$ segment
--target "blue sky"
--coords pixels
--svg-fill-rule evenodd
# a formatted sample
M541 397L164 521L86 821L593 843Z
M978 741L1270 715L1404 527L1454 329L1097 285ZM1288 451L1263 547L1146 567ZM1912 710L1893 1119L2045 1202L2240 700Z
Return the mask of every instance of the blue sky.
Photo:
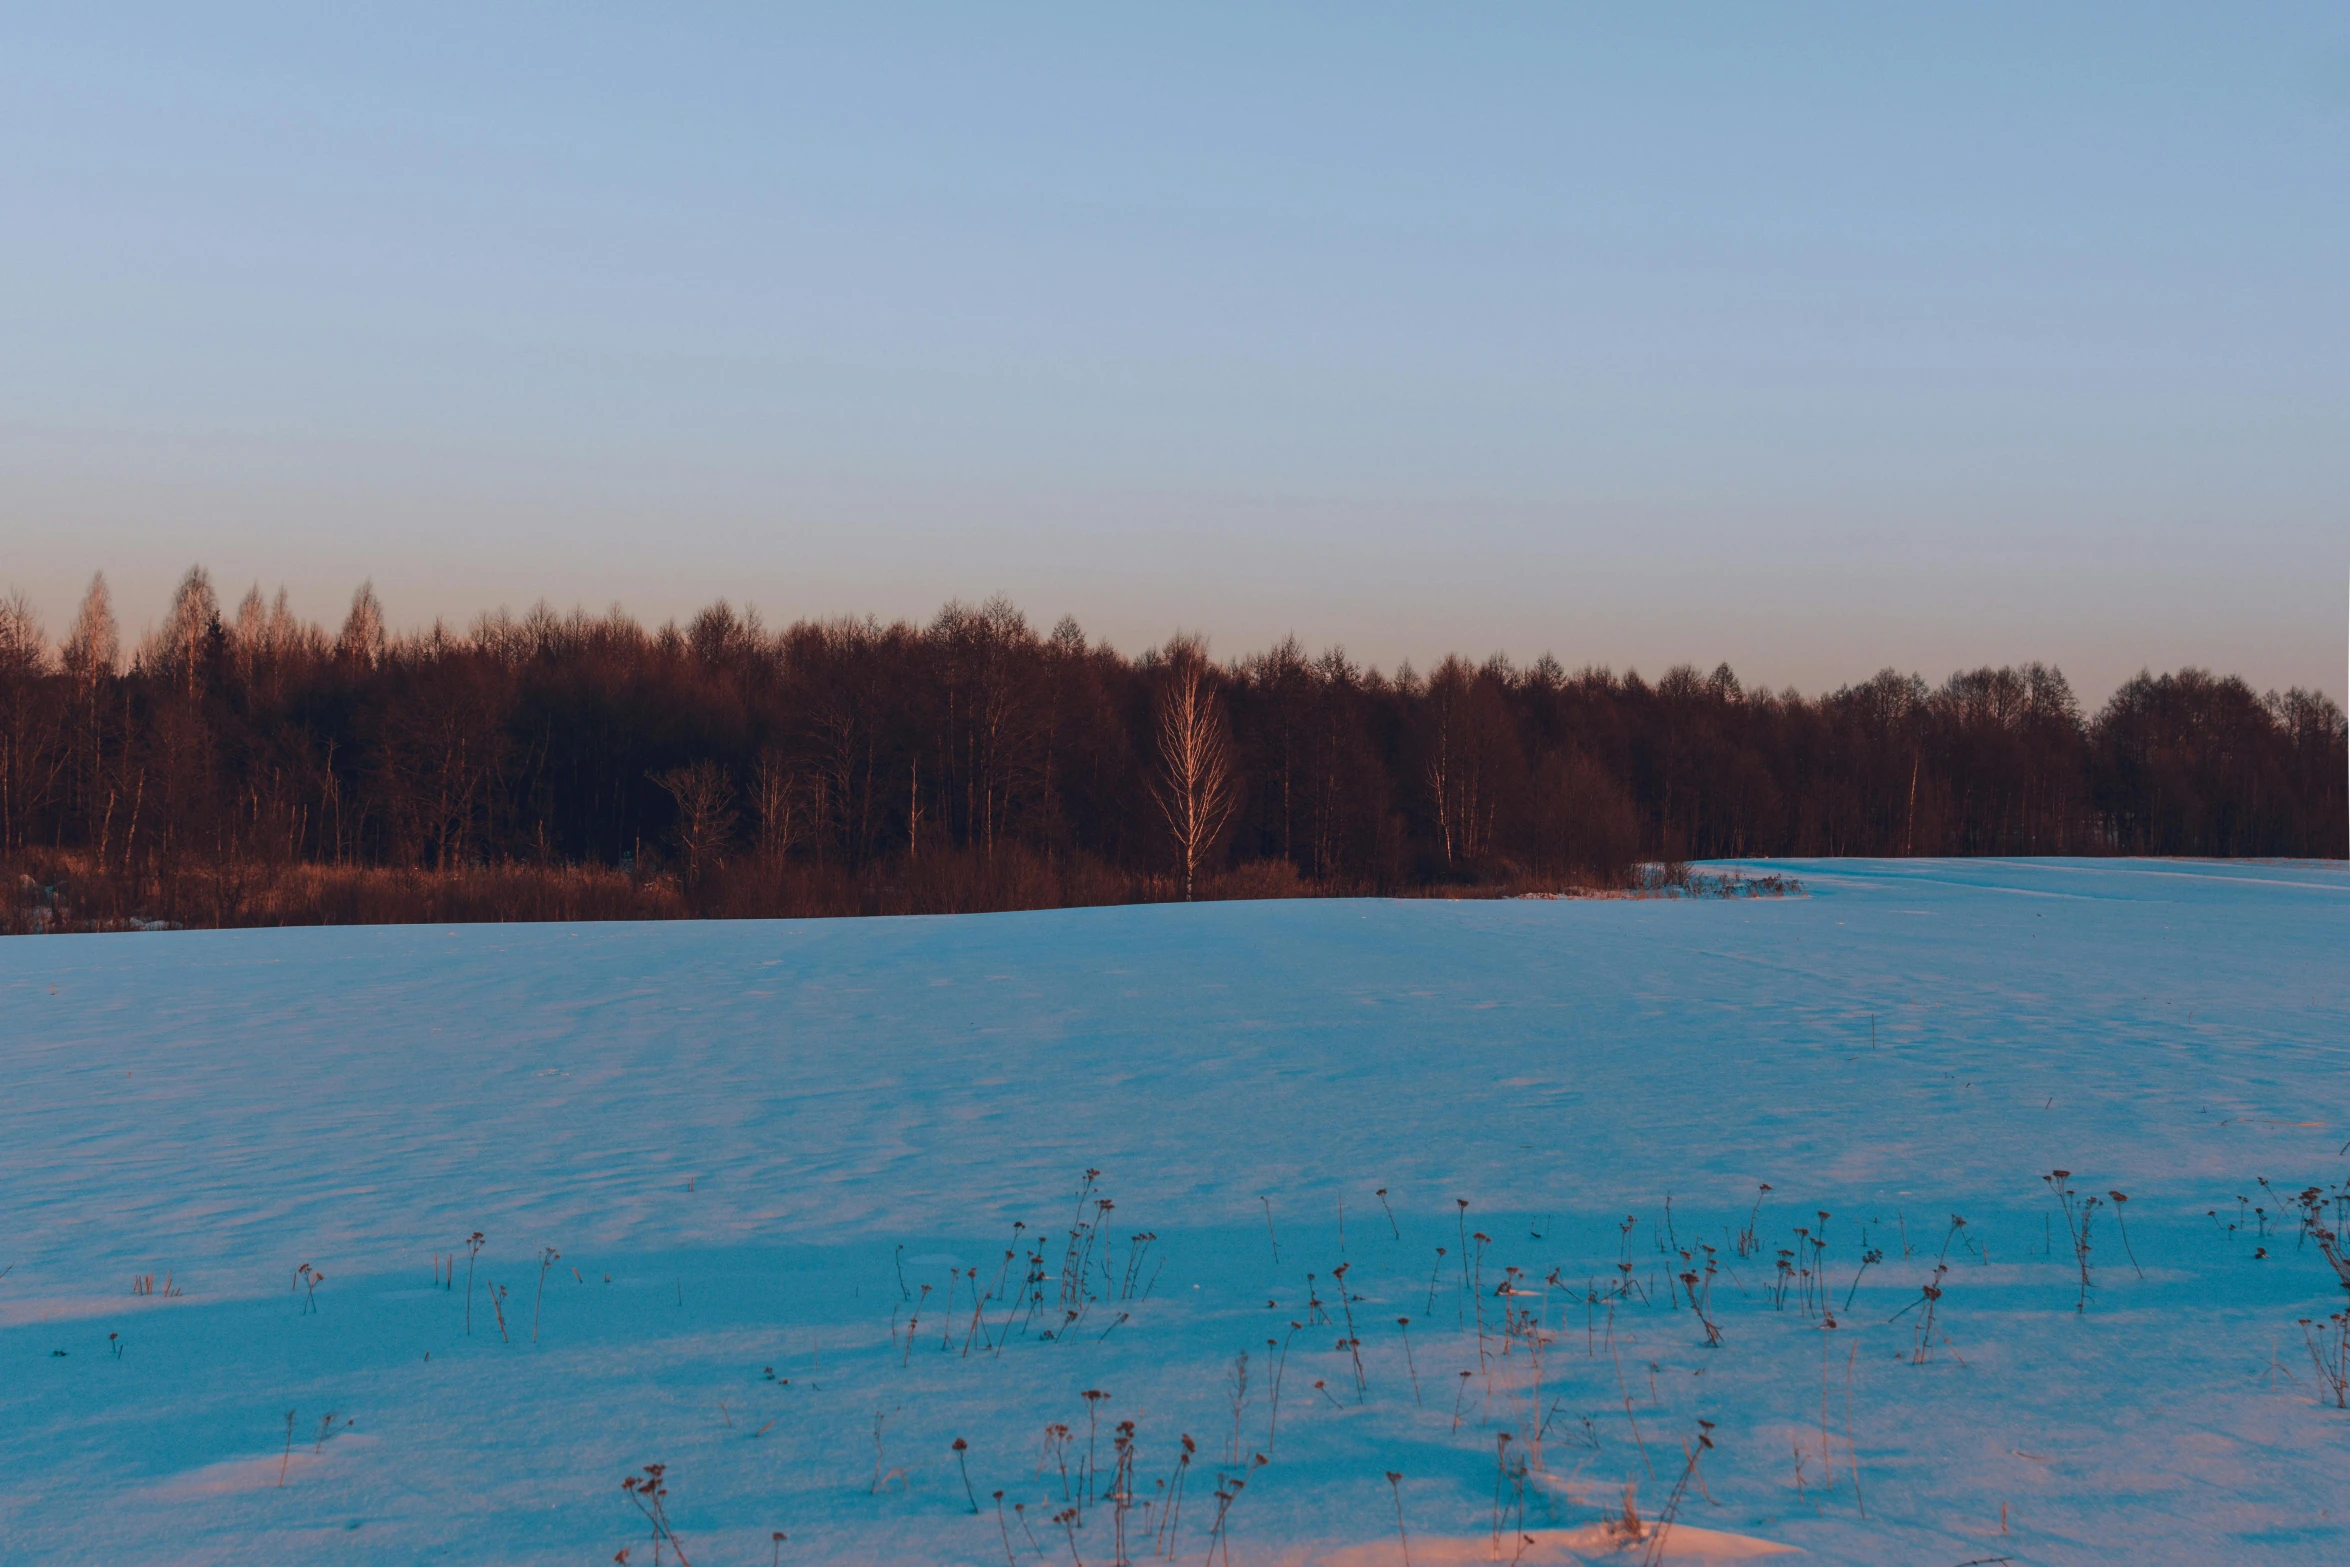
M133 631L196 560L233 595L256 578L327 620L370 575L401 625L539 598L676 616L721 593L777 619L855 611L914 616L995 591L1131 648L1195 627L1230 654L1288 632L1385 663L1457 649L1644 667L1728 660L1752 681L1820 688L1874 672L2053 658L2092 701L2137 667L2199 663L2342 694L2350 464L2350 13L2334 8L1690 8L1117 7L602 8L0 10L0 573L61 629L92 569L106 569Z

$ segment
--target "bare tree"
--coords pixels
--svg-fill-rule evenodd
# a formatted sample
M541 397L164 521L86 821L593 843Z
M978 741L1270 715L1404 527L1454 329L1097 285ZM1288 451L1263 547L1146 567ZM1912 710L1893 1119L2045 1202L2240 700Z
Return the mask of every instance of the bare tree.
M103 572L94 575L61 652L61 666L67 678L74 765L85 834L102 871L106 863L119 789L105 779L105 743L108 685L119 673L120 638Z
M676 806L675 839L686 860L686 884L689 891L698 887L706 870L717 861L732 838L737 819L733 788L723 768L716 761L704 760L653 775L651 780L669 794Z
M382 608L369 579L354 592L350 610L335 645L336 656L369 668L382 662L388 644Z
M191 567L177 588L164 626L150 637L141 657L155 669L169 672L192 702L201 690L208 642L222 630L218 601L208 573L201 565Z
M22 844L31 817L46 800L65 763L55 713L43 685L48 663L46 635L29 601L19 592L0 597L0 853Z
M484 660L451 658L432 688L417 685L385 705L381 747L377 757L377 786L406 854L428 855L443 872L471 862L486 850L495 824L495 808L510 749L503 717L506 702L494 668Z
M960 814L962 841L992 857L1000 838L1010 833L1042 772L1041 759L1050 742L1035 679L1040 644L1021 612L999 594L974 611L955 601L944 607L927 634L943 677L939 755L950 830ZM910 800L910 815L920 815L919 796Z
M1230 821L1236 802L1232 746L1220 704L1206 677L1205 653L1196 640L1180 636L1170 642L1166 657L1167 668L1156 701L1156 736L1160 767L1150 786L1181 864L1185 901L1193 899L1197 872Z
M119 636L103 572L94 575L62 651L63 667L78 682L86 685L116 674L120 656Z
M30 600L20 592L13 592L0 599L0 674L30 677L45 673L47 664L46 633Z
M767 748L758 755L752 778L752 804L758 827L758 848L763 857L780 863L809 833L813 813L802 778L777 749Z

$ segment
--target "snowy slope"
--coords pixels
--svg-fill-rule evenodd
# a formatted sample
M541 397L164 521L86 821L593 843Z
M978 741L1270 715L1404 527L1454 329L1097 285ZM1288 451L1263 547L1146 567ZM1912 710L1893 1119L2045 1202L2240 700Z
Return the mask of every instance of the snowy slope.
M675 1532L693 1561L1108 1561L1166 1544L1164 1493L1185 1432L1197 1441L1174 1551L1207 1551L1219 1464L1248 1480L1228 1516L1233 1561L1402 1561L1397 1512L1417 1561L1641 1559L1704 1419L1715 1423L1663 1559L1726 1559L1776 1543L1836 1562L2350 1560L2350 1418L2322 1392L2296 1320L2342 1309L2343 1293L2271 1195L2350 1174L2350 879L2339 866L2088 862L1795 864L1809 897L1731 902L1297 902L884 921L314 930L23 939L0 944L0 1153L9 1196L0 1260L0 1402L12 1460L0 1482L0 1549L57 1561L651 1561L653 1546L620 1478L664 1463ZM2128 1253L2106 1207L2092 1220L2088 1306L2047 1171L2083 1193L2127 1192ZM1715 1247L1717 1348L1670 1282ZM1101 1221L1064 1332L1060 1273L1073 1216ZM1616 1554L1596 1530L1630 1486L1651 1536ZM1135 1422L1132 1503L1114 1504L1117 1422ZM1818 1266L1774 1301L1779 1250ZM1539 1393L1527 1334L1502 1331L1507 1314L1543 1324ZM1949 1266L1919 1364L1922 1287ZM1044 1257L1043 1307L1022 1287L1032 1246ZM1051 1425L1070 1426L1070 1478L1049 1454ZM1236 1424L1232 1357L1251 1356Z

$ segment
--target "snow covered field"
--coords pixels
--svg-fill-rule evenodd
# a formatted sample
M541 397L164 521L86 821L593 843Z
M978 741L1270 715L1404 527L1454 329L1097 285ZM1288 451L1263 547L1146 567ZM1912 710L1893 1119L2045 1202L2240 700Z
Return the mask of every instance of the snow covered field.
M785 1561L990 1563L1206 1558L1221 1506L1233 1563L1542 1561L1727 1560L1791 1547L1824 1562L2350 1561L2350 1429L2296 1325L2350 1304L2288 1197L2350 1176L2350 878L2340 866L2099 862L1794 864L1808 897L1740 902L1269 902L890 921L306 930L13 939L0 945L1 1556L77 1562L652 1562L657 1546L621 1478L664 1464L667 1514L693 1567ZM2052 1169L2091 1212L2086 1302ZM1629 1485L1644 1539L1611 1539Z

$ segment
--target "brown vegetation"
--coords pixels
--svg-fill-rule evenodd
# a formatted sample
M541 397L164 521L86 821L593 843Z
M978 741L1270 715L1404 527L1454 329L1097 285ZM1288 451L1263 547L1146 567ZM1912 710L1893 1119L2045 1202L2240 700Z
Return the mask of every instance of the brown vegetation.
M1893 672L1819 698L1744 689L1727 668L1638 674L1447 658L1428 675L1360 668L1336 648L1310 659L1294 641L1220 666L1189 638L1129 659L1063 622L1042 636L1010 604L950 605L928 625L803 621L776 633L719 602L681 628L544 610L394 638L366 587L334 637L252 592L228 615L199 569L184 580L162 624L127 661L102 579L58 645L20 599L0 603L0 857L16 895L0 900L7 929L97 929L143 919L214 925L971 911L1204 896L1623 887L1637 862L1783 855L2089 853L2338 856L2345 852L2343 714L2313 692L2272 694L2196 670L2136 678L2087 718L2060 674L2041 665L1958 674L1937 689Z

